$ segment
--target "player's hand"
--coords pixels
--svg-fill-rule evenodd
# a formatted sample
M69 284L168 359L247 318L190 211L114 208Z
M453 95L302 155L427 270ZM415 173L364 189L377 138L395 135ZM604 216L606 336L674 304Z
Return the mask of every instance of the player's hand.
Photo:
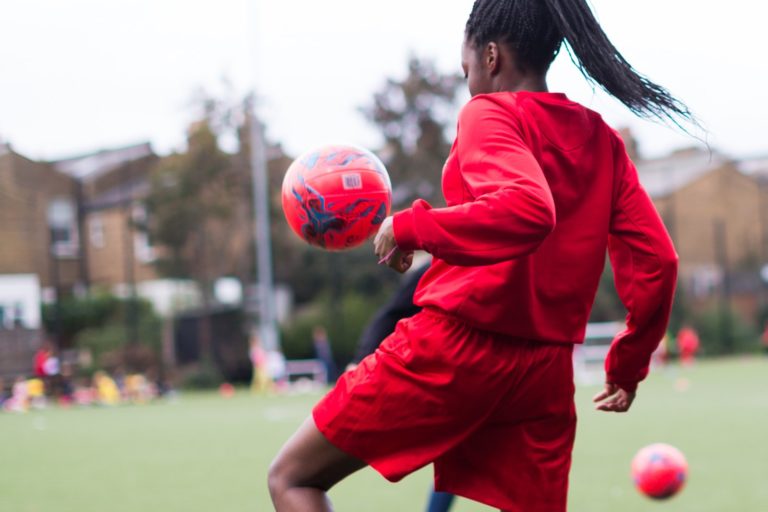
M413 252L407 253L400 251L395 240L392 217L387 217L383 222L374 240L374 249L380 264L385 264L398 272L403 273L411 267L413 260Z
M593 402L597 403L596 409L601 411L612 412L625 412L629 410L636 396L636 392L627 392L615 384L606 382L604 390L593 397Z

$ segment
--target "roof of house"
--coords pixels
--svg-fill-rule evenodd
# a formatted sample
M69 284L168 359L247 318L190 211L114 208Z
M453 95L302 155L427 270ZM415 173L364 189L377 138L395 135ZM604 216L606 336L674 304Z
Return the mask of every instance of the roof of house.
M119 148L101 150L96 152L51 162L55 169L81 180L95 178L116 168L125 163L137 160L154 155L150 143L142 143Z
M659 198L664 197L682 188L708 173L726 164L729 160L721 154L698 148L692 148L678 151L661 158L636 162L640 181L652 198Z
M746 175L755 177L761 180L768 180L768 155L748 158L738 161L737 166L738 170Z
M136 181L138 182L126 183L123 186L112 189L92 199L85 201L84 206L87 211L95 211L107 209L132 203L135 199L147 196L150 190L150 185L148 182Z

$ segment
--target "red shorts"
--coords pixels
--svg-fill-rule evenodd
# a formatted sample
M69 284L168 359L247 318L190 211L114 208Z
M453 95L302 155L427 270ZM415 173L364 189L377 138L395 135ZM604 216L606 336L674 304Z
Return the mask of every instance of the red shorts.
M376 352L362 361L356 370L346 373L313 410L314 421L321 433L339 449L368 463L390 481L396 481L429 463L434 463L436 489L460 495L509 512L562 512L566 511L568 479L576 422L571 345L522 341L474 329L457 319L426 309L412 318L399 323L394 334L387 338Z

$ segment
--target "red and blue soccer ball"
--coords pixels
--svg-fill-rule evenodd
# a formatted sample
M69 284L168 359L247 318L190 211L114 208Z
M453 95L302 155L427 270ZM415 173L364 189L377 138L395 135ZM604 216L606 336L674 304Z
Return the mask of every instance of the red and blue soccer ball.
M672 497L682 489L687 479L688 465L682 452L670 445L660 443L650 445L643 448L636 454L632 461L631 470L634 482L639 491L653 499L662 500Z
M376 232L390 212L392 192L390 178L383 163L371 152L357 147L334 145L311 151L296 159L289 168L284 178L282 188L282 205L287 222L295 233L309 244L328 250L343 250L360 245Z

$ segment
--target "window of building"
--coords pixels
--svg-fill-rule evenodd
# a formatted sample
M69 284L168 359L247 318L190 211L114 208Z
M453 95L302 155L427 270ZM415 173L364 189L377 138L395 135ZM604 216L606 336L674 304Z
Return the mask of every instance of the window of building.
M74 202L69 199L63 198L57 198L50 202L48 208L48 224L50 232L51 248L52 254L58 257L75 257L79 249L79 240L77 226L77 218Z
M152 240L147 228L147 213L146 208L142 205L135 205L132 210L132 219L134 226L134 252L137 259L143 263L150 263L155 261L155 249L153 245Z
M105 247L105 235L103 219L100 214L92 214L89 219L89 239L91 246L97 249L101 249Z
M146 232L138 232L134 234L134 247L136 258L143 263L152 263L155 259L155 251L153 246L152 246L150 238Z
M693 297L702 298L710 296L721 286L723 279L723 274L722 270L714 266L706 266L702 265L694 268L689 281L690 291Z

